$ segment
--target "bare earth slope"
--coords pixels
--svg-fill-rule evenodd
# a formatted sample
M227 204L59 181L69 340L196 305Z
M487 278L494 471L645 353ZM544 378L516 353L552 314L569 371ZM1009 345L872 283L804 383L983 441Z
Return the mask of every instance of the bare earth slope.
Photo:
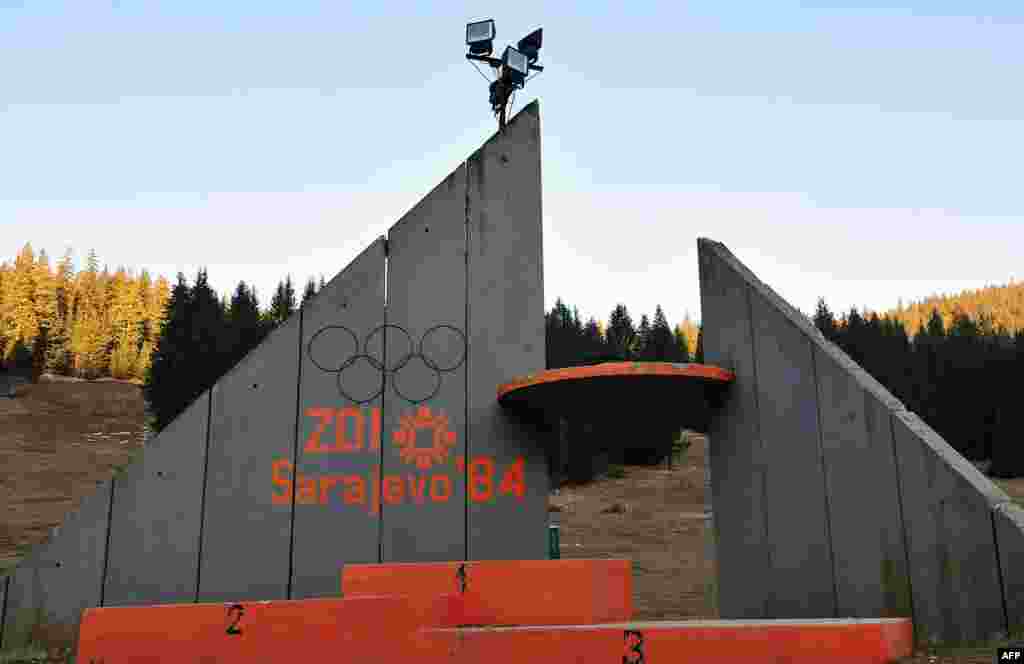
M68 382L62 381L23 385L15 399L0 397L0 570L12 566L35 544L44 540L50 529L60 524L67 513L95 489L97 483L111 476L113 469L127 464L133 452L141 447L144 436L144 401L139 387L128 383L106 381L88 382Z
M626 558L633 561L635 611L639 619L704 618L717 616L706 594L706 586L713 576L712 562L705 556L704 479L705 438L693 435L693 443L684 458L670 470L666 467L625 466L625 478L601 480L587 485L564 488L549 502L561 508L561 555L565 558Z

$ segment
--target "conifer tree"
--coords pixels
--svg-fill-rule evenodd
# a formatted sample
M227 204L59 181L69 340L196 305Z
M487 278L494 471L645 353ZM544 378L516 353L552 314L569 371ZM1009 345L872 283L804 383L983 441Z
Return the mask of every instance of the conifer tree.
M142 289L143 304L142 309L142 344L135 374L140 378L146 379L160 333L166 310L170 297L170 285L165 277L161 276L148 288ZM144 280L148 278L148 273L143 273Z
M7 357L8 353L6 349L8 344L6 319L7 321L7 294L5 289L8 288L10 269L6 261L0 264L0 370L3 366L3 359Z
M179 273L176 284L171 292L156 344L151 363L144 382L144 394L154 415L153 428L159 432L184 410L191 401L192 383L195 379L191 372L197 362L202 362L203 358L198 355L192 334L190 316L192 306L190 301L192 294L183 274Z
M648 339L646 345L646 359L652 361L675 362L679 361L675 346L672 331L659 303L656 307Z
M691 361L689 346L690 348L689 340L681 325L673 329L673 342L675 349L675 362L686 363Z
M837 339L837 324L833 314L825 302L824 298L819 297L813 321L816 327L827 340L835 342Z
M192 370L195 377L194 388L188 401L190 402L213 384L231 365L230 340L226 337L227 328L223 310L219 298L209 284L207 270L203 267L198 272L189 300L190 329L195 351L203 361Z
M316 283L313 277L310 277L307 281L302 296L301 305L304 306L308 303L317 292L317 288Z
M296 309L296 298L290 275L288 275L285 280L279 283L276 292L272 298L268 315L269 320L274 326L279 325L286 321Z
M632 348L631 347L630 357L643 360L649 359L647 350L651 331L650 322L646 314L642 314L640 323L637 329Z
M101 375L109 368L108 347L110 339L108 320L106 309L108 273L106 269L100 273L98 260L94 251L90 251L85 269L77 275L76 291L78 296L75 307L71 346L74 370L77 375L88 378L94 378Z
M606 359L607 350L600 323L590 316L583 328L584 350L585 354L584 358L584 362L589 363L599 362Z
M692 359L696 353L696 349L698 333L698 326L694 321L689 311L686 311L682 322L678 327L687 343L687 356Z
M70 367L70 339L73 322L72 309L74 302L74 267L71 250L69 248L57 265L56 273L53 277L54 309L54 319L50 330L45 359L45 370L57 374L67 374Z
M133 278L124 268L120 268L111 279L111 297L108 307L112 337L110 347L110 373L114 378L125 379L133 377L139 362L140 324L143 320L142 299L139 290L142 282Z
M35 302L37 269L35 259L35 254L30 244L25 244L16 258L13 268L4 281L4 310L2 323L6 340L5 358L20 370L29 370L32 366L32 348L39 331L39 321ZM18 350L18 358L14 357L14 352Z
M633 323L625 304L617 304L610 315L606 334L606 338L610 353L616 358L622 360L630 359L636 333Z
M255 291L249 288L243 280L238 285L231 298L228 318L231 338L235 346L232 351L233 363L236 363L262 341L268 329L267 325L260 315L258 300Z

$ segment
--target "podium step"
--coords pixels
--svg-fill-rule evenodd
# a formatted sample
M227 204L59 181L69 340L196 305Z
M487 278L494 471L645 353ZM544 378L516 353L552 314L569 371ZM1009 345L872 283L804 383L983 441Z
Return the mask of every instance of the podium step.
M129 664L164 662L215 662L219 664L288 663L298 661L322 661L326 656L337 661L412 662L425 648L417 642L424 626L443 625L444 621L431 618L440 599L430 604L397 596L381 597L364 596L359 598L282 601L258 601L216 604L187 604L94 608L84 611L80 627L77 662L84 664Z
M430 656L417 661L445 661L451 664L517 664L534 661L598 664L712 664L716 663L775 664L782 662L789 664L887 664L912 653L912 627L909 619L879 619L875 620L807 620L639 622L598 625L431 629L425 631Z
M495 561L345 565L342 571L342 592L345 597L398 594L414 597L421 596L434 597L450 594L449 609L460 625L568 625L622 622L632 619L632 580L629 560L589 559L564 559L559 560Z

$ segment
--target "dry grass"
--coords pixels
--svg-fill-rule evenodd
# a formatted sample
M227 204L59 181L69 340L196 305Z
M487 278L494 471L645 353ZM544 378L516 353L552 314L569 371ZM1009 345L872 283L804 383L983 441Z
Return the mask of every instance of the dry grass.
M0 398L0 569L12 566L34 545L46 539L50 530L61 523L69 511L94 491L98 482L110 477L113 470L129 463L133 453L141 447L144 436L144 402L139 386L120 382L59 381L31 384L21 387L21 395L13 399Z
M611 478L584 485L564 487L550 502L561 508L560 552L564 558L627 558L632 560L635 612L638 619L679 619L718 616L708 595L713 576L713 561L707 560L705 552L706 523L704 519L704 478L705 440L703 436L694 436L688 454L670 471L665 467L625 466Z
M1011 497L1015 503L1024 507L1024 478L1003 479L989 478Z

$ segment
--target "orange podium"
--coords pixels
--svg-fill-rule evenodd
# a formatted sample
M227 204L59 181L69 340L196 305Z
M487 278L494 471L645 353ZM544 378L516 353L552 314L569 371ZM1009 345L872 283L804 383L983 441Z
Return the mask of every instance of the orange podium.
M912 653L912 629L910 619L846 620L674 621L632 621L630 564L623 560L555 560L547 561L485 561L364 565L346 565L342 573L343 598L88 609L82 618L77 661L83 664L110 664L204 662L223 664L291 664L295 661L375 662L401 664L515 664L532 661L632 664L743 662L887 664Z

